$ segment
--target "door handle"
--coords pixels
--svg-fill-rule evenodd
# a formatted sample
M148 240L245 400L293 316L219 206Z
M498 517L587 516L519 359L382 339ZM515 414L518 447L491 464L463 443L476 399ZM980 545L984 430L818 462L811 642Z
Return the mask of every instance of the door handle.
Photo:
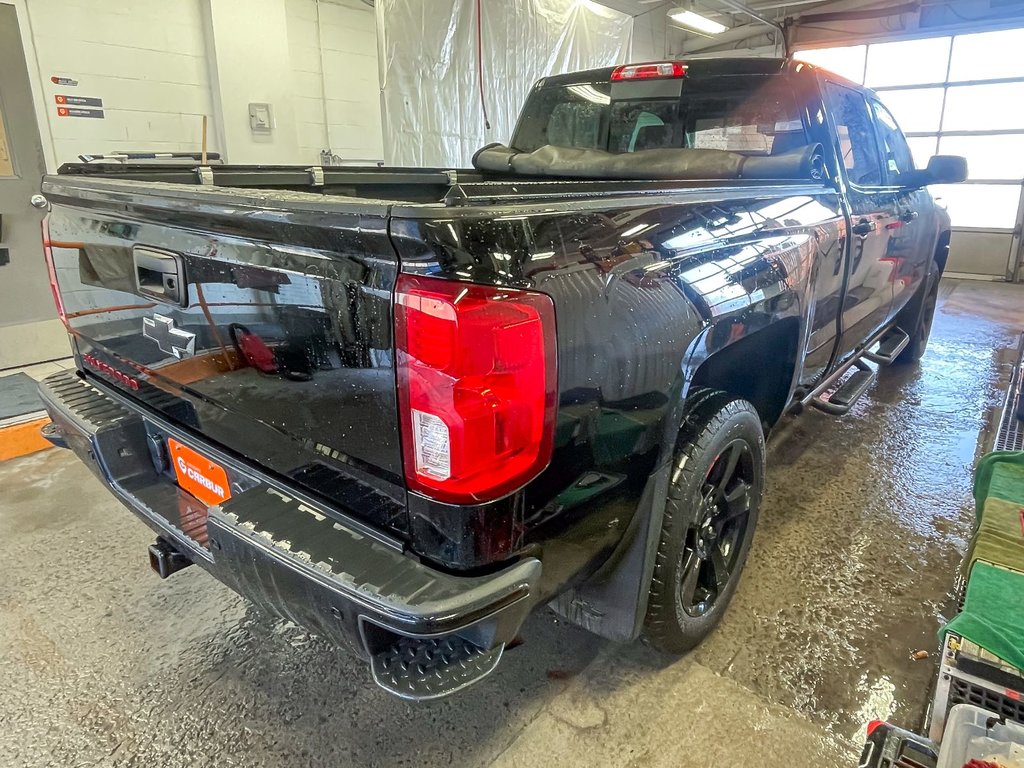
M852 233L860 237L865 237L875 230L875 225L873 222L866 220L862 220L851 228Z
M135 270L136 289L140 293L163 302L186 305L187 290L185 284L183 266L180 257L175 254L137 245L133 250L133 259Z
M901 221L908 224L912 222L917 219L919 215L917 211L911 210L906 210L902 212L900 217Z

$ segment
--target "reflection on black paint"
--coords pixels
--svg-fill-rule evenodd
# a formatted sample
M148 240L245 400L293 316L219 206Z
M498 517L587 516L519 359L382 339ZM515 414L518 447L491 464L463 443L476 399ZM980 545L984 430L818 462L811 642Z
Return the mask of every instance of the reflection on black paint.
M434 220L393 220L387 233L382 218L352 216L342 221L296 213L275 223L246 221L246 232L209 236L234 219L178 210L152 222L142 213L130 237L99 232L86 217L66 212L50 223L64 240L82 242L84 256L64 248L57 255L83 285L69 311L108 307L72 320L81 333L80 346L114 365L139 364L148 387L190 408L201 432L344 507L362 487L408 507L403 515L368 499L360 513L393 530L408 532L413 550L439 552L453 568L499 560L526 546L553 547L579 542L546 563L545 583L558 584L560 568L581 573L618 539L628 524L688 386L690 372L708 356L781 319L801 327L814 265L839 242L837 197L822 190L780 194L776 188L759 196L716 192L714 203L670 196L639 206L635 198L588 210L575 206L439 209ZM392 341L392 293L399 260L410 271L542 291L554 299L558 329L559 409L552 465L521 492L482 507L452 508L403 493ZM131 247L153 241L184 256L189 306L146 306L115 282L130 274ZM196 356L188 360L171 359L140 334L141 318L162 312L196 337ZM252 337L248 353L238 337L242 328Z
M517 211L496 217L494 208L469 211L431 222L394 221L394 242L407 268L422 272L543 291L554 299L558 329L559 406L555 453L550 468L524 490L523 542L544 547L560 547L560 540L587 541L576 552L562 551L548 562L564 562L567 571L584 566L579 560L612 545L628 523L688 382L687 375L703 358L777 321L787 319L800 329L814 264L837 243L841 219L836 196L820 191L701 203L610 204L601 210ZM572 525L581 528L566 539L563 531Z
M307 211L254 211L241 218L233 208L217 212L214 206L182 206L168 199L165 212L143 206L125 211L132 224L105 219L103 214L57 206L50 220L51 239L76 246L53 249L64 298L79 349L141 381L140 391L152 408L282 475L292 475L309 490L341 506L342 499L330 497L331 489L355 480L400 504L403 500L391 332L391 295L398 266L381 215L326 214ZM165 304L137 295L134 283L132 249L145 244L180 254L186 280L187 306ZM175 328L195 335L194 356L178 359L142 335L142 319L158 314L170 320ZM304 470L315 463L327 469L312 475ZM405 517L386 524L405 531ZM337 473L336 484L320 482L330 472Z

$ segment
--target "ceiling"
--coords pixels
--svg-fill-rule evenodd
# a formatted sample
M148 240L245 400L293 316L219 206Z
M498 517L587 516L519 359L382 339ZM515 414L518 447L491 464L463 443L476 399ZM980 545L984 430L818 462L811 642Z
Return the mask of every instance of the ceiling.
M780 18L819 6L841 7L844 3L833 0L790 0L786 3L781 0L752 0L744 4L755 10L762 11L768 16ZM677 6L685 7L691 4L684 0L597 0L601 4L632 16L655 12L664 14L671 8ZM749 18L730 10L716 0L702 0L692 4L694 10L708 17L737 16L737 21L744 24ZM856 3L845 3L845 5L859 5Z
M637 18L646 17L652 25L664 31L665 53L707 54L747 47L773 46L782 40L769 26L745 13L739 12L719 0L626 0L598 0L601 4ZM869 5L893 5L879 0L745 0L739 1L763 18L778 21L821 10L832 12L863 8ZM728 32L712 37L696 34L675 24L668 19L667 12L674 7L689 8L706 17L711 18L729 27Z
M1010 27L1024 27L1024 0L860 0L738 0L764 19L783 23L790 48L844 45L910 37L922 37ZM604 5L648 22L645 27L662 31L654 33L663 44L664 55L713 55L745 49L769 53L782 51L781 37L768 25L730 7L738 5L736 0L626 0L596 0ZM719 35L705 36L686 31L668 20L667 13L674 6L687 7L730 28Z

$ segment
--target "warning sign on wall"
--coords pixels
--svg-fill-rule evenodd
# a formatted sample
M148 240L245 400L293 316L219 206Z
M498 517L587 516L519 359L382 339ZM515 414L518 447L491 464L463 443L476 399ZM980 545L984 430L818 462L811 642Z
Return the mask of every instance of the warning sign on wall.
M55 102L59 105L67 105L93 107L103 107L103 99L94 97L75 96L62 94L59 94L54 96Z
M73 107L58 106L57 113L59 117L95 118L104 119L104 111L101 109L96 109Z

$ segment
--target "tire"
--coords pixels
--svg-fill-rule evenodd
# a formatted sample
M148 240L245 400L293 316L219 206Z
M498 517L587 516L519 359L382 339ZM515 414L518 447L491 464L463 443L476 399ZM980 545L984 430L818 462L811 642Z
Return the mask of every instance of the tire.
M941 275L934 266L922 287L924 293L919 301L914 301L908 309L914 308L907 324L914 330L908 330L901 322L897 321L897 325L907 331L910 336L910 341L893 362L900 365L906 365L918 362L926 351L935 313L940 279Z
M752 540L764 486L765 446L760 416L752 404L721 392L704 390L691 399L695 402L677 444L649 596L643 636L649 644L667 653L682 654L699 644L719 622L735 592Z

